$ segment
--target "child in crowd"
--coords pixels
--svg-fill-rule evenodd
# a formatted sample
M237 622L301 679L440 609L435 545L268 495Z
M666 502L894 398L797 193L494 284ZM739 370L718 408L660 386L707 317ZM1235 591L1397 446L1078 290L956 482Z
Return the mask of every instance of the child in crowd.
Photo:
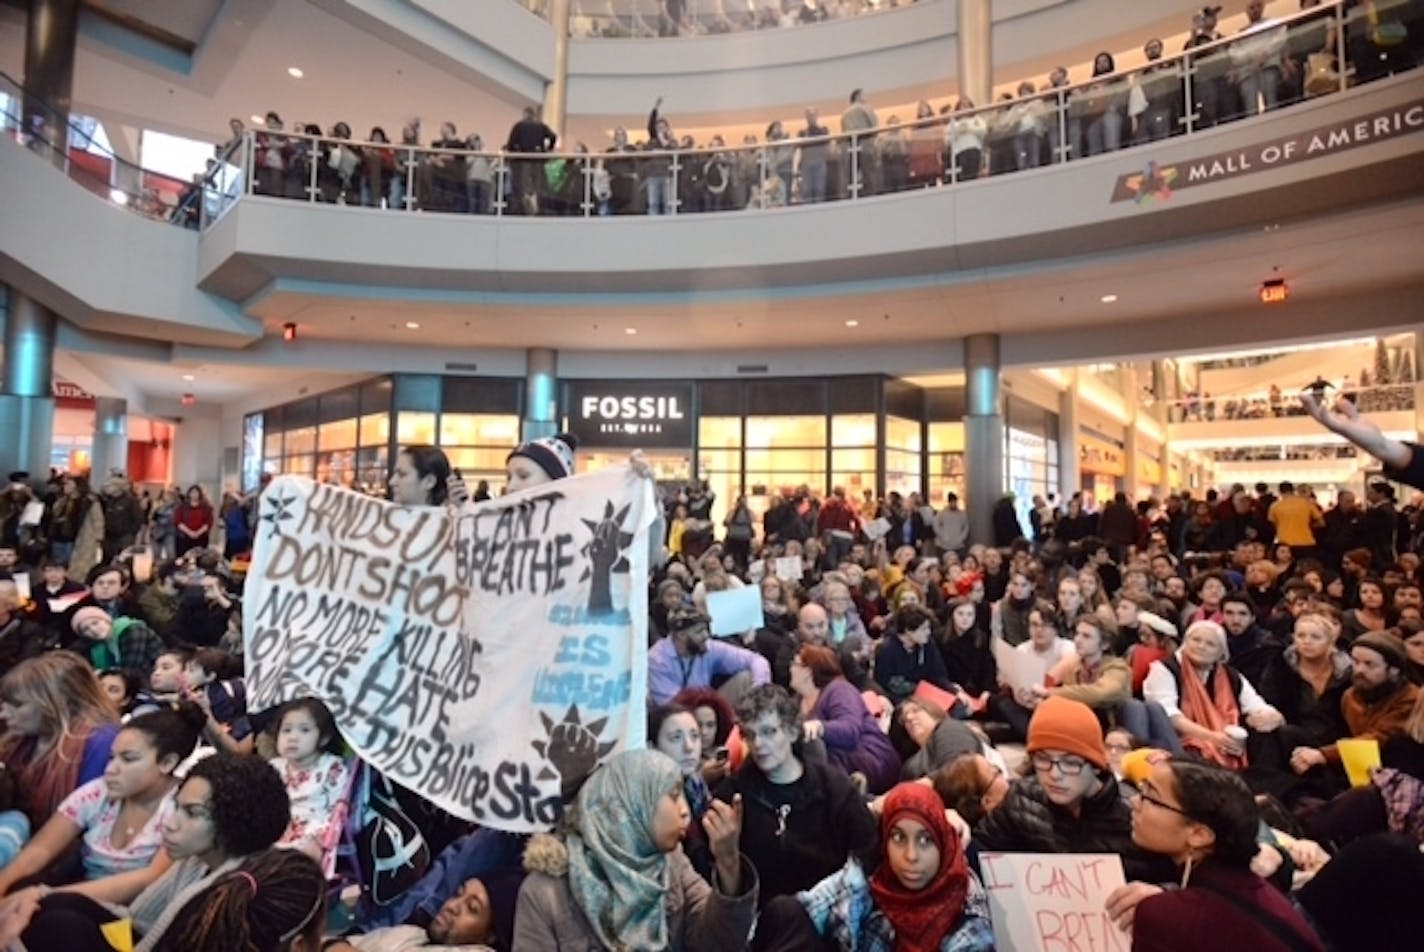
M339 829L338 805L346 796L348 784L348 767L339 755L341 742L330 711L315 698L302 698L287 704L275 720L277 757L269 762L283 779L291 804L291 823L277 845L299 849L319 862L329 877L333 871L336 840Z
M161 699L172 699L187 695L186 666L193 656L191 649L181 648L170 648L161 653L155 662L153 671L149 678L149 688L154 696Z
M104 692L113 702L125 722L138 715L159 709L160 705L157 699L145 688L139 675L131 670L120 668L107 668L98 673L99 681Z
M245 683L237 673L235 659L219 648L199 648L187 661L184 670L184 681L189 692L200 692L206 699L206 706L214 719L234 741L241 741L252 733L247 717Z

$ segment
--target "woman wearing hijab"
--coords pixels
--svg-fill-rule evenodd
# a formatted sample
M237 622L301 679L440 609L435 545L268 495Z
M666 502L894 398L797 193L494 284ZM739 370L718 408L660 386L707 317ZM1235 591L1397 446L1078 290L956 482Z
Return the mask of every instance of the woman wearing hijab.
M715 862L712 885L698 875L679 846L689 815L681 773L675 761L655 750L632 750L611 758L586 781L568 818L568 839L562 846L548 836L536 837L525 857L531 871L521 890L516 915L514 948L546 950L628 949L722 951L744 947L755 917L758 888L755 871L739 852L741 803L711 802L702 821Z
M994 949L994 937L985 892L969 867L959 837L946 818L944 806L933 790L923 784L906 782L894 787L885 799L881 822L880 864L869 876L856 858L849 860L843 869L795 897L809 920L809 931L843 949L894 950L898 952L965 952ZM815 943L807 929L796 930L794 926L767 947L774 948L807 948ZM767 922L796 922L783 911L767 915Z

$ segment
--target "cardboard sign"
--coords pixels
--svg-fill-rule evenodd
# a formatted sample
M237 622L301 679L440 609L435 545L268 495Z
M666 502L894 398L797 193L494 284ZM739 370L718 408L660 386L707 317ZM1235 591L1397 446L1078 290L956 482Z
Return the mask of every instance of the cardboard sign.
M710 631L713 636L738 635L763 627L765 623L760 587L748 585L743 587L707 593L707 606L711 622Z
M784 581L800 582L804 575L805 569L801 558L796 556L775 558L774 567L776 576Z
M885 536L891 529L891 525L889 521L883 517L879 517L865 524L863 530L868 539L873 542Z
M991 650L996 663L999 680L1014 690L1028 690L1035 682L1031 672L1027 670L1022 655L1001 638L991 638Z
M1117 927L1105 910L1106 897L1125 882L1120 856L1113 854L1069 854L985 853L980 855L984 886L988 895L997 951L1008 952L1130 952L1131 935Z
M359 755L391 778L453 814L498 829L523 833L550 828L559 817L562 788L580 780L616 749L643 746L645 729L648 530L656 512L651 483L617 467L462 507L402 506L301 477L278 476L264 491L247 585L244 635L249 705L254 711L303 696L317 696L331 709L339 730Z

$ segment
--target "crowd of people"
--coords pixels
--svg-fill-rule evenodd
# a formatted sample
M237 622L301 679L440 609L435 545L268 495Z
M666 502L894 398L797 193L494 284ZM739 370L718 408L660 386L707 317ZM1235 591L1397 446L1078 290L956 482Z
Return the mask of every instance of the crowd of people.
M442 123L438 138L425 145L418 118L405 123L396 141L377 125L359 142L348 124L298 123L289 131L275 110L254 133L252 169L256 194L399 209L486 214L602 215L689 213L816 203L920 188L1033 168L1184 133L1186 115L1200 129L1269 110L1329 90L1308 84L1312 56L1321 69L1327 57L1333 74L1336 45L1327 18L1310 19L1291 29L1265 16L1263 1L1250 0L1239 40L1220 46L1217 5L1196 12L1185 50L1202 47L1191 86L1184 85L1175 61L1161 62L1165 44L1155 37L1144 45L1145 67L1120 71L1106 50L1095 57L1086 85L1070 86L1068 67L1056 67L1043 85L1027 79L980 108L968 99L916 103L914 117L879 114L861 89L851 92L837 134L813 107L798 121L773 119L762 137L748 133L736 144L718 133L699 144L691 135L677 135L658 100L641 141L620 126L601 153L580 141L558 153L557 136L529 109L502 143L458 132L455 122ZM1397 43L1356 71L1358 81L1412 66ZM1375 50L1368 20L1359 15L1347 29L1350 51L1366 56ZM244 136L243 121L233 118L225 156Z
M241 564L206 542L160 563L147 585L134 580L135 549L121 546L79 583L65 576L66 540L51 537L43 565L5 521L0 552L0 940L32 948L108 949L120 929L138 949L281 950L532 949L992 949L996 939L981 857L990 852L1116 853L1127 884L1104 897L1104 914L1139 948L1375 949L1408 947L1418 929L1408 899L1424 886L1424 643L1419 496L1397 511L1389 484L1377 483L1363 513L1344 500L1322 513L1305 487L1170 500L1154 520L1119 496L1095 514L1040 505L1027 532L995 514L995 528L1013 537L970 544L957 499L937 513L893 496L864 511L840 494L789 493L756 525L739 502L720 527L707 527L711 493L695 484L667 500L667 556L649 577L648 748L617 753L567 797L557 829L530 836L472 827L369 771L342 746L342 726L316 698L250 711L242 681ZM377 903L369 876L356 902L334 901L346 865L379 862L379 850L343 850L350 811L381 807L373 826L425 844ZM401 505L464 505L470 494L439 448L413 445L400 452L388 489ZM1387 461L1387 472L1424 487L1424 451L1384 439L1356 414L1311 408L1318 419ZM522 444L510 453L508 492L571 476L576 442L564 435ZM713 639L709 594L758 585L762 623ZM1373 741L1376 769L1350 782L1344 741ZM76 496L63 487L48 510Z
M913 5L918 0L764 0L729 4L723 0L585 0L575 5L570 22L570 34L575 37L600 37L611 38L715 35L758 30L778 29L845 19ZM547 15L547 0L522 0L536 13Z

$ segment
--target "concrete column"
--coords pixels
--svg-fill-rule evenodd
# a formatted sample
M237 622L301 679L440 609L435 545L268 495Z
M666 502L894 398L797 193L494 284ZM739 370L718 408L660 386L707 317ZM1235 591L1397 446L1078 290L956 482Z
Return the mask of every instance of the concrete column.
M957 0L957 41L960 96L969 98L978 107L990 105L992 97L992 0Z
M543 120L562 141L566 123L571 0L552 0L549 11L549 17L554 37L554 74L546 87L542 115ZM556 148L567 151L567 147L560 141Z
M115 122L104 122L104 128L115 156L122 161L113 163L111 185L130 196L139 196L142 191L142 178L140 165L142 132L141 128Z
M559 429L557 390L557 351L549 348L531 348L527 351L524 417L521 428L521 441L553 436Z
M25 104L26 125L32 130L39 130L46 140L54 144L51 159L61 165L66 159L67 123L70 107L81 0L30 0L27 24L23 83L30 99Z
M1005 427L1001 400L1000 339L995 333L968 336L964 341L967 409L965 421L965 448L967 468L967 505L971 542L993 543L992 508L1005 490Z
M3 375L0 379L0 472L27 471L39 483L48 477L55 403L52 392L54 346L57 318L54 313L13 288L7 288L3 348Z
M91 454L91 478L97 487L114 469L125 474L128 468L127 407L126 400L121 398L97 397L95 403L95 423Z
M1424 435L1424 331L1417 331L1413 335L1414 339L1413 370L1415 379L1414 388L1415 431Z
M1142 411L1135 364L1126 363L1121 366L1121 381L1123 398L1129 414L1124 443L1124 453L1126 472L1123 489L1129 500L1135 503L1138 497L1140 479L1139 472L1140 438L1137 426L1139 415Z
M1059 486L1060 504L1066 508L1067 503L1081 488L1080 456L1078 434L1079 429L1078 414L1078 388L1079 370L1069 370L1067 384L1059 397L1058 431Z

